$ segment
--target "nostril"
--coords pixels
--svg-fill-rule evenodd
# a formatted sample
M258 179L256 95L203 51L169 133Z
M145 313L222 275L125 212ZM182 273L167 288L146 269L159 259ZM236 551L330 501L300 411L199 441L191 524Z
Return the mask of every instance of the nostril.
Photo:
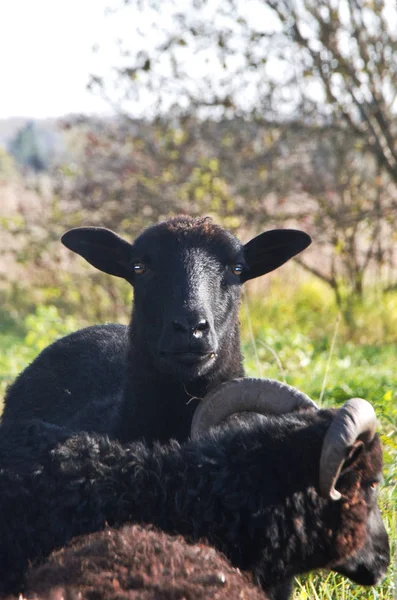
M195 327L193 327L193 336L196 338L201 338L205 332L209 329L209 325L208 322L204 318L197 323Z
M207 320L203 319L201 319L194 328L195 331L199 331L203 332L207 330L209 328L209 324Z
M199 320L192 326L191 321L182 319L176 319L172 320L172 325L174 332L179 333L188 334L192 335L197 338L202 337L209 329L209 324L207 320L203 318Z
M181 333L187 333L189 329L188 326L179 321L175 320L173 320L172 323L172 325L175 331Z

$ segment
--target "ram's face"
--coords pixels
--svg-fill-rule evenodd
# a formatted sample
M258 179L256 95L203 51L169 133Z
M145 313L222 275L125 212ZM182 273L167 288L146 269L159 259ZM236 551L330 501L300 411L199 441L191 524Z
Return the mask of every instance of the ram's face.
M207 373L216 363L227 337L234 338L238 325L238 312L240 296L241 275L245 267L242 245L232 235L220 229L216 230L208 225L201 228L181 230L165 227L149 230L137 239L133 247L132 261L134 270L134 299L135 307L133 325L135 330L141 333L157 367L165 372L174 374L187 380ZM139 321L134 317L139 314Z
M346 508L344 515L346 525L339 538L341 544L344 540L348 540L351 533L348 529L350 524L352 532L359 532L357 536L359 545L356 551L351 553L343 562L335 565L334 569L360 585L374 585L380 581L385 574L390 561L389 541L378 504L378 487L382 480L382 451L378 435L363 452L359 463L351 473L347 472L340 486L350 498L349 502L345 504Z

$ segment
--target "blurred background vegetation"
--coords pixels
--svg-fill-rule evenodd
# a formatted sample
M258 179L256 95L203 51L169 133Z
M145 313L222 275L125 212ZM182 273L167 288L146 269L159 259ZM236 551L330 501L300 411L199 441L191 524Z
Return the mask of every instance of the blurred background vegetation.
M109 19L120 10L131 25L131 38L118 40L120 61L106 78L94 72L88 84L93 93L106 98L114 113L108 117L67 116L55 121L16 120L0 123L0 252L0 398L6 386L38 352L56 338L87 324L108 321L128 322L132 293L127 284L97 272L60 246L59 238L66 229L81 225L105 225L130 240L145 226L173 214L210 215L245 241L262 230L277 227L298 227L310 233L314 244L293 263L247 286L241 311L246 372L281 379L298 387L322 403L336 405L355 395L373 401L379 417L386 462L382 501L395 552L397 525L397 211L397 9L394 0L188 0L182 4L166 0L109 0ZM395 564L382 586L367 592L333 575L310 576L299 581L294 598L390 598L397 593Z

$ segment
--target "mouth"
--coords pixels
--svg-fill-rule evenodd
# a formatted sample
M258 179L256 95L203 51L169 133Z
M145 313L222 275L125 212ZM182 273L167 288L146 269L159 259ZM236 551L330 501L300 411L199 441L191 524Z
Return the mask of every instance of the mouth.
M363 566L361 566L353 572L350 572L349 569L340 568L336 568L337 572L347 577L356 583L360 585L367 586L371 586L378 585L383 579L385 575L387 570L387 565L383 568L378 568L373 571Z
M216 357L216 353L213 351L206 352L162 352L161 354L163 358L170 359L179 363L190 366L200 364L214 360Z

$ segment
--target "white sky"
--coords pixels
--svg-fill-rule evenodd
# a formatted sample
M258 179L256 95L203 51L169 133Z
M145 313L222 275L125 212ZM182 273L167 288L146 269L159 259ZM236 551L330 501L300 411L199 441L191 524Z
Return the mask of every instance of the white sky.
M104 11L110 0L0 0L0 119L13 116L52 117L74 112L95 113L110 113L110 109L105 101L85 89L90 73L104 72L117 63L117 48L113 41L117 36L116 29L126 29L118 26L123 15L106 17ZM92 52L92 45L100 43L108 46L105 56L102 52L98 55Z
M103 114L112 112L109 104L86 89L90 74L108 75L112 67L123 63L116 42L117 37L127 41L129 47L136 45L141 49L149 39L137 36L134 26L134 15L125 8L108 17L105 13L108 6L123 6L123 0L0 0L0 118L18 116L38 118L61 116L70 113ZM254 0L246 0L247 6L252 5L248 12L258 18L258 6ZM388 0L388 9L395 22L396 16L396 0ZM92 47L97 44L100 49L100 53L92 53ZM201 68L199 64L195 68L197 74ZM268 14L264 22L270 20Z
M138 35L134 26L134 13L131 7L123 7L123 0L0 0L0 118L18 116L39 118L56 117L71 113L102 114L113 112L108 102L86 89L90 74L104 75L108 82L111 78L107 76L113 67L124 63L116 42L117 38L126 42L128 48L142 49L150 47L153 33ZM203 66L202 53L196 57L189 55L190 68L203 75L207 66ZM141 107L150 104L148 96L146 103L142 98L138 104L132 102L128 107L131 112L141 113ZM140 24L146 25L152 21L150 12L145 14L139 13ZM252 11L264 10L254 0L246 0ZM162 17L162 27L167 19L171 21L171 13L164 13ZM118 6L121 10L106 14L106 10L109 6L114 9ZM95 45L99 45L99 52L94 54L91 48ZM214 75L214 64L210 65L210 72ZM176 2L174 12L179 8ZM209 15L212 9L208 6Z

